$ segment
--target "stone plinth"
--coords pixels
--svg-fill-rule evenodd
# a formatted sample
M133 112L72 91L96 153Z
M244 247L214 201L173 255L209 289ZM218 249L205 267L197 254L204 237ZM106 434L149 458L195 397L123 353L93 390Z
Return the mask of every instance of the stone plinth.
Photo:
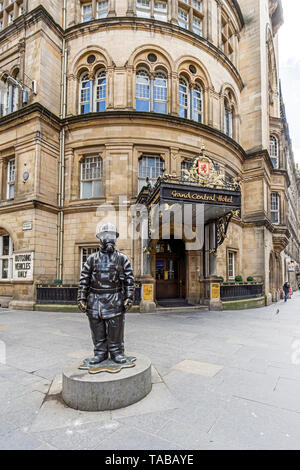
M147 357L136 355L135 367L123 369L117 373L102 372L98 374L91 374L86 370L79 370L80 363L70 365L63 370L62 397L66 404L72 408L84 411L100 411L117 409L122 408L137 402L146 396L151 390L151 362Z

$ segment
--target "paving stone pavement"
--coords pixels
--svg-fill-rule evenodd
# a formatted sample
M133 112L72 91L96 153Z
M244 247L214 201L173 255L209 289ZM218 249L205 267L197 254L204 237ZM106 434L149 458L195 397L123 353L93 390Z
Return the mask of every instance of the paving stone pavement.
M127 313L125 341L127 354L142 354L149 357L153 366L152 392L141 401L124 409L97 413L72 410L65 405L61 397L61 371L68 364L91 355L92 347L87 319L84 315L76 313L29 312L0 309L0 449L143 449L147 450L230 449L300 449L300 292L296 292L291 300L259 309L240 311L212 312L200 310L162 312L150 314Z

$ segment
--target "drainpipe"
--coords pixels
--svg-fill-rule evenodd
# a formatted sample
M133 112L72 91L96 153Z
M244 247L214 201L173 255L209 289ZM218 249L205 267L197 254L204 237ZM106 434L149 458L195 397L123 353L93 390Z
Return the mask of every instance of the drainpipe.
M64 223L64 215L63 210L65 195L65 187L64 183L65 175L65 127L64 124L60 131L59 142L59 161L58 184L58 219L57 223L58 229L57 264L57 279L62 280L63 272L63 245ZM61 79L61 105L60 114L61 119L65 119L66 115L66 93L67 83L66 79L67 71L67 50L65 37L63 37L62 46L62 56ZM63 1L62 18L62 26L65 33L66 27L66 0Z

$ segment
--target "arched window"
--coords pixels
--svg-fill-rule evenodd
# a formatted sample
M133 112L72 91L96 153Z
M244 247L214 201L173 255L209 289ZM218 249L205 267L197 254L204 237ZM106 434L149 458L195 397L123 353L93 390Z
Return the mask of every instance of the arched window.
M224 101L224 133L228 136L232 138L233 134L233 108L231 104L229 102L227 98L225 98Z
M203 92L202 88L200 84L195 84L194 88L191 89L187 80L185 77L181 76L179 80L179 116L199 122L203 122Z
M147 185L147 182L150 182L150 184L154 185L158 177L163 175L164 169L164 161L158 156L142 156L139 161L138 170L138 191L139 193L143 186Z
M202 87L198 84L197 83L192 91L192 119L198 122L202 122L203 104L203 98Z
M79 114L86 114L90 112L102 112L106 110L107 83L106 77L106 73L105 69L102 69L97 72L95 79L90 79L88 73L86 72L81 76L79 90Z
M138 69L136 76L136 111L153 112L167 114L168 94L168 81L167 74L161 70L156 71L154 78L150 78L148 71L144 69Z
M103 193L102 182L102 161L101 157L97 156L86 156L81 163L81 174L80 197L81 199L96 198L102 197Z
M158 71L155 75L153 83L153 111L156 112L165 114L167 113L168 91L168 79L166 74L162 71Z
M270 136L270 141L269 150L272 163L274 168L277 169L279 168L279 149L278 142L277 138L273 135Z
M182 76L179 80L179 116L184 118L188 118L189 114L189 85L187 80L183 77Z
M145 69L141 69L137 71L136 78L136 111L143 111L150 112L150 78L148 73Z
M97 73L96 80L96 110L97 112L101 112L105 111L106 107L106 74L105 70L101 70Z
M88 74L85 74L81 77L80 82L80 113L83 114L89 113L92 109L91 104L92 93L91 91L92 87L92 83L90 79L89 78Z

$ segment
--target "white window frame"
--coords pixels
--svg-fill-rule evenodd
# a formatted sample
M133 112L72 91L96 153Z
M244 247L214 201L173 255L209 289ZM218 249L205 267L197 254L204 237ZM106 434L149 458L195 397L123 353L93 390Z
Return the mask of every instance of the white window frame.
M167 22L168 20L168 1L166 0L154 0L154 18L157 20Z
M160 156L154 155L148 155L144 154L146 155L142 155L138 162L138 194L143 186L147 186L147 177L149 182L153 187L156 182L158 177L163 175L165 164L164 160ZM149 165L150 160L154 162L154 165ZM142 163L143 162L146 164L142 165Z
M0 4L0 12L3 11L3 1L1 1Z
M11 280L12 276L13 268L13 243L11 237L7 234L8 235L4 235L0 236L0 281L6 282ZM8 255L3 255L3 238L5 237L9 237L9 250ZM3 277L3 264L6 260L7 262L7 278Z
M168 114L168 75L164 70L158 69L155 72L154 77L150 77L149 73L145 68L141 68L137 70L136 77L136 100L142 101L148 104L148 109L142 111L147 112L158 112L162 114ZM156 104L160 103L163 104L165 109L164 111L157 111Z
M151 16L151 0L136 0L136 14L138 17L145 18L150 18Z
M187 30L189 29L189 11L186 9L180 6L179 8L178 6L178 22L179 26Z
M83 267L86 261L90 255L99 251L99 246L95 246L91 247L90 246L88 247L81 247L80 250L80 274L81 272ZM88 251L86 252L88 253L84 253L84 250ZM84 260L85 256L86 258L84 262Z
M178 100L179 112L179 116L188 119L192 120L196 122L203 122L204 112L203 88L201 84L197 82L194 88L190 88L190 85L186 77L180 75L179 79ZM183 117L180 113L180 109L185 114ZM185 91L179 87L185 87L186 91ZM182 102L184 98L185 103ZM196 94L199 93L199 95Z
M7 199L14 199L15 193L15 169L16 171L15 164L15 158L12 158L8 160L7 165ZM11 195L11 190L13 194L13 196L11 196Z
M6 24L11 25L9 24L13 23L14 19L14 13L9 13L8 16L8 23Z
M81 6L81 22L87 22L93 20L93 7L92 2L90 3L82 3ZM84 10L88 7L90 7L90 12L86 13Z
M100 69L97 73L95 79L95 111L98 112L102 112L106 110L106 106L107 86L107 80L106 73L105 69ZM97 109L98 103L103 103L104 101L104 110L102 111L98 111ZM103 79L105 79L104 83Z
M228 102L226 98L224 101L224 133L228 136L232 138L233 136L233 109L232 107Z
M276 136L275 135L271 135L270 137L269 150L271 160L274 168L277 169L279 168L279 142Z
M193 15L192 26L193 32L198 35L201 36L203 35L203 20L199 16Z
M80 167L80 199L94 199L103 197L103 163L102 158L98 155L86 155L81 162ZM84 197L84 184L91 184L92 184L91 197ZM97 194L95 188L100 182L101 188L101 194ZM87 175L88 172L93 173L98 172L99 169L99 176L91 174L89 178ZM95 164L96 162L96 168L88 168L88 165Z
M234 280L236 275L236 252L231 250L228 250L227 255L228 258L227 261L228 279L230 280ZM231 261L230 257L231 259L232 257L232 263Z
M271 220L272 224L276 225L280 224L280 195L276 192L272 192L271 195L270 209L271 215Z
M100 0L102 1L97 1L96 8L96 19L105 18L108 16L109 8L109 1L107 0Z

